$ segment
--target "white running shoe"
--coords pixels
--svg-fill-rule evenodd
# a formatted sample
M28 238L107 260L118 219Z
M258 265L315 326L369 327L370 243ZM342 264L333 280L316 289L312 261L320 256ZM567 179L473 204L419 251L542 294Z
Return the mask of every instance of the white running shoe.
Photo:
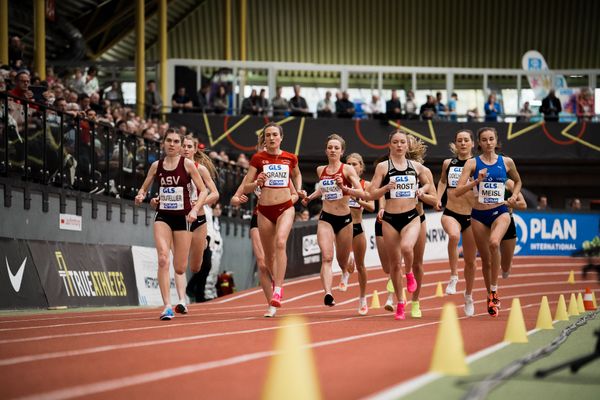
M456 293L456 288L458 281L458 276L451 276L450 280L447 286L445 291L447 295L452 295Z
M467 317L471 317L473 316L475 312L474 307L474 302L472 296L473 295L466 295L466 293L464 297L465 299L464 312Z
M384 307L385 310L390 312L394 312L394 304L393 293L389 293L385 304Z
M359 302L358 314L363 316L368 314L368 308L366 298L361 298L360 297Z
M343 292L347 291L348 286L348 282L350 274L347 272L343 272L341 278L339 285L339 290Z
M263 315L263 316L267 318L271 318L275 317L277 310L277 308L273 306L269 306L267 310Z

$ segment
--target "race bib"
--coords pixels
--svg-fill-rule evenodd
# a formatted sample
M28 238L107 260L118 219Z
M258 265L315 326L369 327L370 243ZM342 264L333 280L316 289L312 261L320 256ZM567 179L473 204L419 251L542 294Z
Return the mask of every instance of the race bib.
M355 198L350 197L348 203L349 207L354 208L361 208L361 206Z
M190 182L188 185L188 189L190 197L190 201L193 206L197 201L198 199L198 192L194 182Z
M411 198L416 198L417 181L415 176L409 175L399 175L390 177L390 181L395 182L395 187L390 190L390 199Z
M505 184L501 182L480 182L478 188L478 202L482 204L499 204L504 202L505 188Z
M459 179L462 173L463 167L450 166L448 172L448 186L452 188L456 188L458 184Z
M267 177L264 186L272 188L284 188L288 187L289 183L289 165L279 164L268 164L263 166L263 171Z
M184 210L184 187L159 187L159 199L160 203L159 210Z
M324 179L320 181L320 188L322 195L321 199L324 200L333 201L338 200L344 197L341 189L336 183L335 179Z

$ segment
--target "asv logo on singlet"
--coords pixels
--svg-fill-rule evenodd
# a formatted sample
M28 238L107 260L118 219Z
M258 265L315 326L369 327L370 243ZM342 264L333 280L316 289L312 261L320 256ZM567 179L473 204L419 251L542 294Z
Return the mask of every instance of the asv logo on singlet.
M334 201L343 198L343 194L341 188L337 184L335 179L324 179L320 181L320 188L322 195L322 200Z
M160 185L163 186L176 186L179 184L180 176L166 176L160 178Z
M279 188L284 187L288 187L289 183L289 165L275 164L269 164L262 167L267 179L265 182L265 187Z
M390 180L395 183L395 187L390 190L390 198L416 198L416 177L408 175L399 175L390 177Z

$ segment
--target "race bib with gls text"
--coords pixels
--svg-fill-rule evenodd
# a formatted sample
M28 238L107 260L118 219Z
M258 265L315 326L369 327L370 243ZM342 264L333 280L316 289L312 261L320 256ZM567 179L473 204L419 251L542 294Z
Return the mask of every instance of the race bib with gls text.
M415 198L416 196L417 181L415 176L409 175L398 175L390 177L390 181L395 182L395 187L390 190L390 199L411 198Z
M263 166L263 171L267 177L264 186L272 188L283 188L288 187L289 183L289 165L279 164L268 164Z
M501 182L480 182L478 188L478 202L482 204L499 204L504 202L505 188L505 184Z

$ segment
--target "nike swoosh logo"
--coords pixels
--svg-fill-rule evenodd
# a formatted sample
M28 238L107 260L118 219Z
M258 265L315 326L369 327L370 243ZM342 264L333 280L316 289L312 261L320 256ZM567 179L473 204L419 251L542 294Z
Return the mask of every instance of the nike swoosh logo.
M20 290L21 285L25 266L26 265L27 257L24 259L21 265L14 276L9 266L7 258L5 256L6 265L10 280L12 286L14 290L18 293Z

